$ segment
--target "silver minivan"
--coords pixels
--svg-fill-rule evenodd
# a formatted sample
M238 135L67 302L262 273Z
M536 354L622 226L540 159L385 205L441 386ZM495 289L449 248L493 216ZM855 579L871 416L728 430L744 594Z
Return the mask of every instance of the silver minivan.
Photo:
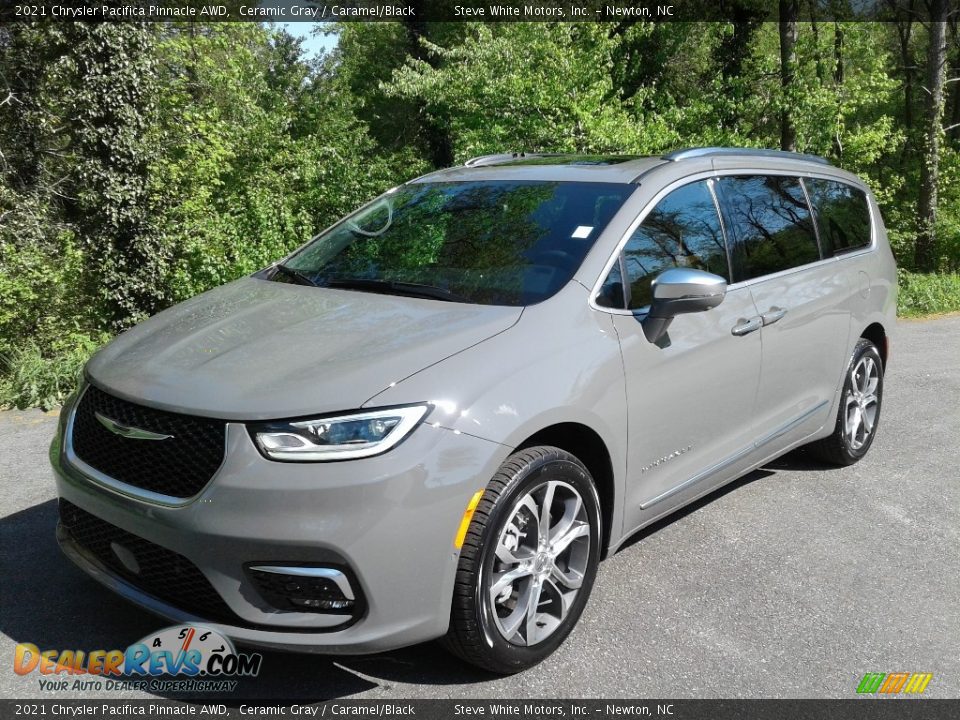
M168 619L212 626L242 644L327 653L371 653L436 639L467 661L501 674L524 670L551 654L569 634L587 602L600 560L643 527L802 444L831 464L850 465L866 454L876 434L896 301L895 266L876 201L862 181L816 157L770 151L700 148L654 157L509 154L482 157L393 188L273 266L170 308L119 336L89 361L82 386L66 407L51 453L60 499L59 542L72 561L118 594Z

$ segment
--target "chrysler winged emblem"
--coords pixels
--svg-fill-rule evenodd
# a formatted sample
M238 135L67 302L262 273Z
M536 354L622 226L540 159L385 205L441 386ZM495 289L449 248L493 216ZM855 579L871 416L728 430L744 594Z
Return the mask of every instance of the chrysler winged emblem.
M172 438L172 435L157 433L140 428L125 425L102 414L95 411L94 414L97 420L106 428L110 431L116 434L130 439L145 440L164 440Z

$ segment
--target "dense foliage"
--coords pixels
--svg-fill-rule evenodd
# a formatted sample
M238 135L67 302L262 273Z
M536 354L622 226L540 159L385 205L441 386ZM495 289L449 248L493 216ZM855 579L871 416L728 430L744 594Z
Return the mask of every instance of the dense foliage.
M797 150L822 154L869 180L882 206L899 263L905 270L941 273L934 281L903 272L904 298L913 313L957 308L960 267L960 82L946 82L933 126L923 70L931 53L931 25L904 16L891 23L813 22L802 16L789 55L782 55L783 26L760 23L745 11L739 24L450 24L355 23L338 27L338 48L318 60L305 60L297 41L278 30L254 24L28 24L0 27L0 404L53 404L68 390L83 359L109 336L163 307L266 265L306 241L315 231L385 189L422 172L479 154L507 150L649 153L701 144L779 147L788 137ZM956 24L946 23L946 80L960 75L960 47ZM934 215L920 192L930 177L931 127L935 129Z

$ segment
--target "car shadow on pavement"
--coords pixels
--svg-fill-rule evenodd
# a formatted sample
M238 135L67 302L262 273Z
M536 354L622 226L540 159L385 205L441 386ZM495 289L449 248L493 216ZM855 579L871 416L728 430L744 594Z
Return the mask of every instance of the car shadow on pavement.
M627 539L615 552L620 553L669 526L679 521L703 507L712 503L728 494L753 482L774 475L774 471L763 468L751 472L706 495L642 529Z
M57 503L53 499L0 519L0 576L4 585L0 598L0 631L16 643L31 643L42 649L75 650L122 649L170 623L123 600L76 568L58 549L54 532L57 520ZM379 655L356 657L335 657L309 654L261 651L264 656L261 673L255 680L244 680L232 696L208 696L229 705L242 699L273 699L306 702L336 699L376 688L389 689L389 682L442 684L469 683L492 679L492 675L474 669L448 655L434 642ZM157 697L179 697L174 694L157 693Z
M618 550L619 552L637 543L703 507L712 503L730 493L759 480L772 476L781 471L791 471L802 472L838 469L834 466L819 460L805 447L799 447L780 457L712 492L643 529L626 541Z
M817 459L807 447L803 446L792 451L766 464L763 468L775 471L796 471L800 472L813 471L836 470L837 466Z

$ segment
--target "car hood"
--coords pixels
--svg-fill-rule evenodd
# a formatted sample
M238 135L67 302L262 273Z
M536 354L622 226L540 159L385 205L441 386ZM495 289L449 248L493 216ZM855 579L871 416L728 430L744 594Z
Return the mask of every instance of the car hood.
M422 369L510 328L518 320L523 308L486 306L296 285L246 278L208 292L162 312L117 337L92 358L85 369L90 382L129 400L172 411L235 420L254 420L301 416L359 408L371 397Z

